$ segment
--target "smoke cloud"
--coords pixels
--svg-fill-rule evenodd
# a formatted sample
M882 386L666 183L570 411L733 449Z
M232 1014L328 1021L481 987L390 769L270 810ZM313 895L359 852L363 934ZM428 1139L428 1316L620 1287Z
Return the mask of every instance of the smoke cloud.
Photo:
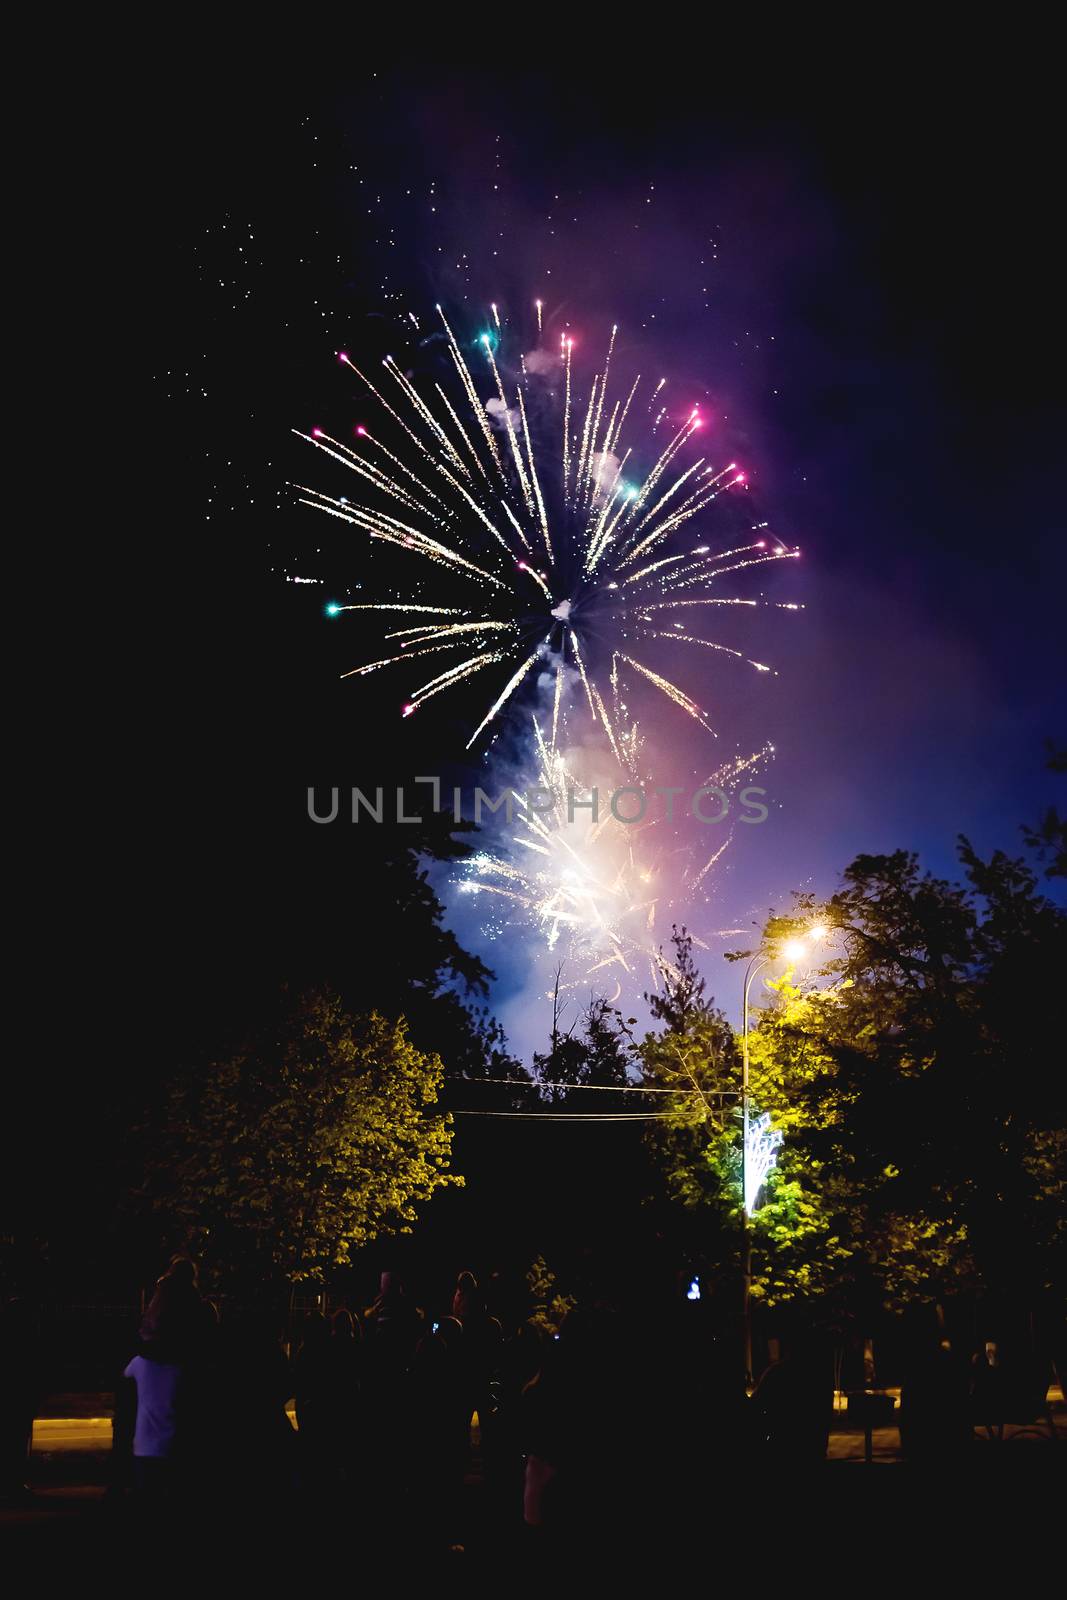
M527 372L537 376L548 377L553 375L560 369L561 363L560 355L549 350L539 348L525 354L524 361Z

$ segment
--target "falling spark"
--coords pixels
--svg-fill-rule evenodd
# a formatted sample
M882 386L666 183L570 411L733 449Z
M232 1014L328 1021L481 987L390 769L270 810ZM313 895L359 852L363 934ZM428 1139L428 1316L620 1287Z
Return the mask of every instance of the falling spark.
M492 721L523 680L539 657L540 650L533 653L511 678L502 693L490 708L486 716L467 742L465 748L470 749L486 726Z
M731 842L728 837L711 856L693 880L692 885L693 890L698 888L709 871L718 861Z

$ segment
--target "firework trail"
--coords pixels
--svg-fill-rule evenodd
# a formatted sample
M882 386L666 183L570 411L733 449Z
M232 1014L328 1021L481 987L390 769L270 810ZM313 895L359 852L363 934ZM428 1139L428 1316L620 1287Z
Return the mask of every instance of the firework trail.
M401 715L411 716L429 699L477 679L487 686L483 713L472 725L466 749L498 732L502 716L515 708L546 661L558 661L556 697L545 741L549 757L557 751L569 716L579 708L603 734L621 771L634 774L638 735L626 698L627 684L650 687L711 734L716 732L701 701L636 653L644 641L734 656L762 673L772 668L701 634L670 616L685 607L756 606L764 601L712 591L729 575L800 554L765 536L720 551L692 536L720 496L745 487L745 471L699 451L704 420L695 406L653 438L667 414L661 378L642 409L640 375L612 390L612 365L617 329L613 327L602 366L584 389L573 363L574 339L564 330L557 345L544 329L542 304L537 301L537 348L508 363L502 351L508 321L493 304L490 329L464 348L441 308L437 309L452 370L452 393L438 383L423 394L392 357L385 357L382 378L375 382L343 351L338 357L381 410L381 434L361 424L348 444L317 428L298 435L353 475L355 488L344 496L297 484L299 501L350 526L368 539L408 553L453 604L425 605L415 571L411 603L329 605L328 613L375 610L398 613L384 654L345 673L357 677L441 654L424 677L413 671ZM632 414L652 419L644 446L624 444L624 430ZM565 675L576 691L563 697Z

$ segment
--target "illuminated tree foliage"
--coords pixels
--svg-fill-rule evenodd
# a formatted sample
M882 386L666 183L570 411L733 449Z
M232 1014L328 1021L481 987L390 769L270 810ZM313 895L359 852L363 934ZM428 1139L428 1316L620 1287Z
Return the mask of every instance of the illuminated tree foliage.
M384 1232L409 1232L419 1207L441 1186L463 1182L449 1171L452 1117L433 1113L444 1071L439 1057L418 1051L409 1041L405 1024L376 1014L348 1015L335 995L317 990L284 1007L275 1024L241 1052L177 1080L168 1096L160 1132L162 1154L153 1161L146 1188L154 1203L184 1230L185 1240L223 1273L239 1267L264 1279L321 1280L330 1269L348 1265L352 1252Z
M911 853L858 857L844 873L841 888L825 906L799 896L792 915L770 918L760 948L771 952L818 919L831 932L821 970L799 974L773 964L750 1035L751 1114L767 1112L785 1138L752 1221L755 1238L753 1296L769 1304L815 1295L854 1309L992 1288L1034 1300L1065 1292L1067 1133L1058 1048L1029 1018L1039 997L1053 996L1067 964L1067 917L1040 893L1031 868L999 853L984 862L961 840L965 881L959 885L924 874ZM665 1026L639 1047L647 1082L680 1091L665 1102L671 1115L649 1133L671 1199L704 1215L709 1235L740 1244L740 1049L722 1015L706 1002L684 931L676 940L675 973L652 1007Z
M840 1305L874 1298L900 1304L947 1280L962 1288L974 1276L965 1233L935 1184L923 1207L900 1191L899 1139L877 1133L875 1102L887 1111L894 1097L893 1068L878 1060L873 1035L851 1034L850 1003L857 997L849 991L803 993L786 977L770 984L776 1003L764 1010L749 1040L752 1099L785 1135L775 1168L770 1174L752 1223L758 1240L753 1296L772 1305L797 1296L829 1296Z
M543 1255L538 1255L530 1265L525 1274L530 1307L528 1323L543 1334L552 1335L558 1333L568 1312L576 1307L578 1302L574 1296L560 1290L555 1272L548 1266Z
M647 1134L670 1199L695 1215L694 1244L713 1271L739 1271L742 1226L741 1045L722 1012L705 997L705 982L696 969L690 935L676 929L663 992L649 997L650 1009L665 1028L644 1038L638 1050L646 1084L678 1092L656 1104L667 1113ZM831 1063L795 1036L797 1017L784 1008L767 1016L779 1025L777 1034L752 1032L750 1043L750 1114L767 1111L786 1137L755 1217L754 1297L771 1304L824 1292L838 1284L851 1254L848 1242L837 1234L824 1171L812 1168L804 1137L816 1125L830 1125L832 1106L816 1102L829 1080ZM780 939L791 929L784 923L769 930L769 937Z
M1067 958L1064 913L1039 894L1030 868L999 853L985 863L962 841L965 883L956 885L921 872L914 855L860 856L844 873L842 887L817 914L833 928L830 952L815 989L802 994L789 973L776 985L776 1003L763 1013L751 1047L753 1098L785 1132L785 1143L755 1223L768 1245L762 1289L771 1299L796 1287L834 1287L893 1305L971 1289L1012 1289L1031 1299L1063 1288L1064 1111L1047 1041L1020 1024L1027 997L1050 991ZM770 938L813 919L817 908L801 898L794 919L777 919L766 931Z

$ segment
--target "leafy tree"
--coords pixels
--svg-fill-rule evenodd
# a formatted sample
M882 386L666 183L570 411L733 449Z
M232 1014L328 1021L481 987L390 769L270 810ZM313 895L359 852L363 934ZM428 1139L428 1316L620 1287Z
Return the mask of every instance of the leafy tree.
M261 1279L322 1280L331 1269L348 1265L353 1251L386 1231L408 1232L420 1206L439 1188L464 1181L449 1171L451 1117L433 1113L443 1075L441 1059L413 1047L404 1020L388 1020L375 1011L352 1017L332 992L309 991L282 1007L274 1022L238 1052L205 1070L182 1074L171 1087L152 1149L144 1193L181 1228L185 1240L219 1272L249 1272Z
M604 998L591 996L585 1009L565 1029L563 1019L566 1006L560 995L561 967L557 972L553 995L552 1026L548 1053L536 1052L533 1057L533 1078L547 1087L542 1091L549 1100L569 1104L568 1089L574 1087L624 1088L628 1081L627 1065L630 1053L627 1028L617 1010ZM611 1107L617 1104L613 1097Z
M960 850L966 882L956 885L923 873L912 853L858 857L845 872L841 888L818 914L833 927L832 953L818 974L823 987L803 994L787 973L752 1039L752 1094L786 1136L755 1223L767 1242L765 1293L832 1282L860 1299L878 1298L892 1304L983 1286L1011 1291L1030 1299L1063 1284L1064 1113L1047 1043L1018 1024L1027 993L1051 992L1067 956L1064 913L1039 894L1028 866L998 853L984 863L964 839ZM812 920L814 904L800 896L793 919L774 919L768 932Z
M584 1014L583 1021L587 1059L584 1082L601 1087L625 1087L629 1081L628 1067L630 1056L627 1027L618 1011L603 997L594 997L590 1001Z
M1042 1031L1023 1025L1035 996L1053 995L1067 965L1067 917L1039 891L1031 868L998 852L984 861L961 840L962 884L925 874L911 853L857 857L826 906L799 895L791 914L768 919L760 949L780 962L786 938L820 921L831 925L827 957L807 988L778 964L750 1037L750 1114L767 1113L784 1138L752 1222L756 1240L753 1295L772 1305L798 1296L827 1295L855 1311L985 1288L1012 1293L1025 1304L1065 1291L1067 1136L1058 1055ZM675 936L676 963L662 994L649 1002L664 1031L646 1036L640 1052L647 1082L679 1091L664 1100L669 1114L648 1133L672 1199L703 1217L705 1231L726 1249L740 1220L739 1050L725 1019L707 1002L684 930Z
M906 1091L894 1114L893 1067L850 1041L849 992L832 988L804 993L788 973L768 985L775 1002L764 1010L750 1038L750 1091L753 1108L768 1114L784 1137L752 1221L758 1243L753 1295L771 1305L811 1296L826 1298L842 1313L877 1300L907 1301L935 1282L962 1285L973 1271L964 1231L946 1208L927 1195L925 1209L901 1193L900 1140L886 1133L902 1114Z
M713 1208L719 1222L739 1221L739 1101L741 1086L741 1060L736 1038L723 1013L705 995L705 981L695 966L692 939L685 928L673 928L673 960L663 962L663 990L645 997L654 1018L665 1025L660 1033L648 1033L638 1047L644 1083L647 1087L675 1091L657 1097L654 1109L662 1115L650 1128L646 1139L662 1170L668 1196L686 1208Z

